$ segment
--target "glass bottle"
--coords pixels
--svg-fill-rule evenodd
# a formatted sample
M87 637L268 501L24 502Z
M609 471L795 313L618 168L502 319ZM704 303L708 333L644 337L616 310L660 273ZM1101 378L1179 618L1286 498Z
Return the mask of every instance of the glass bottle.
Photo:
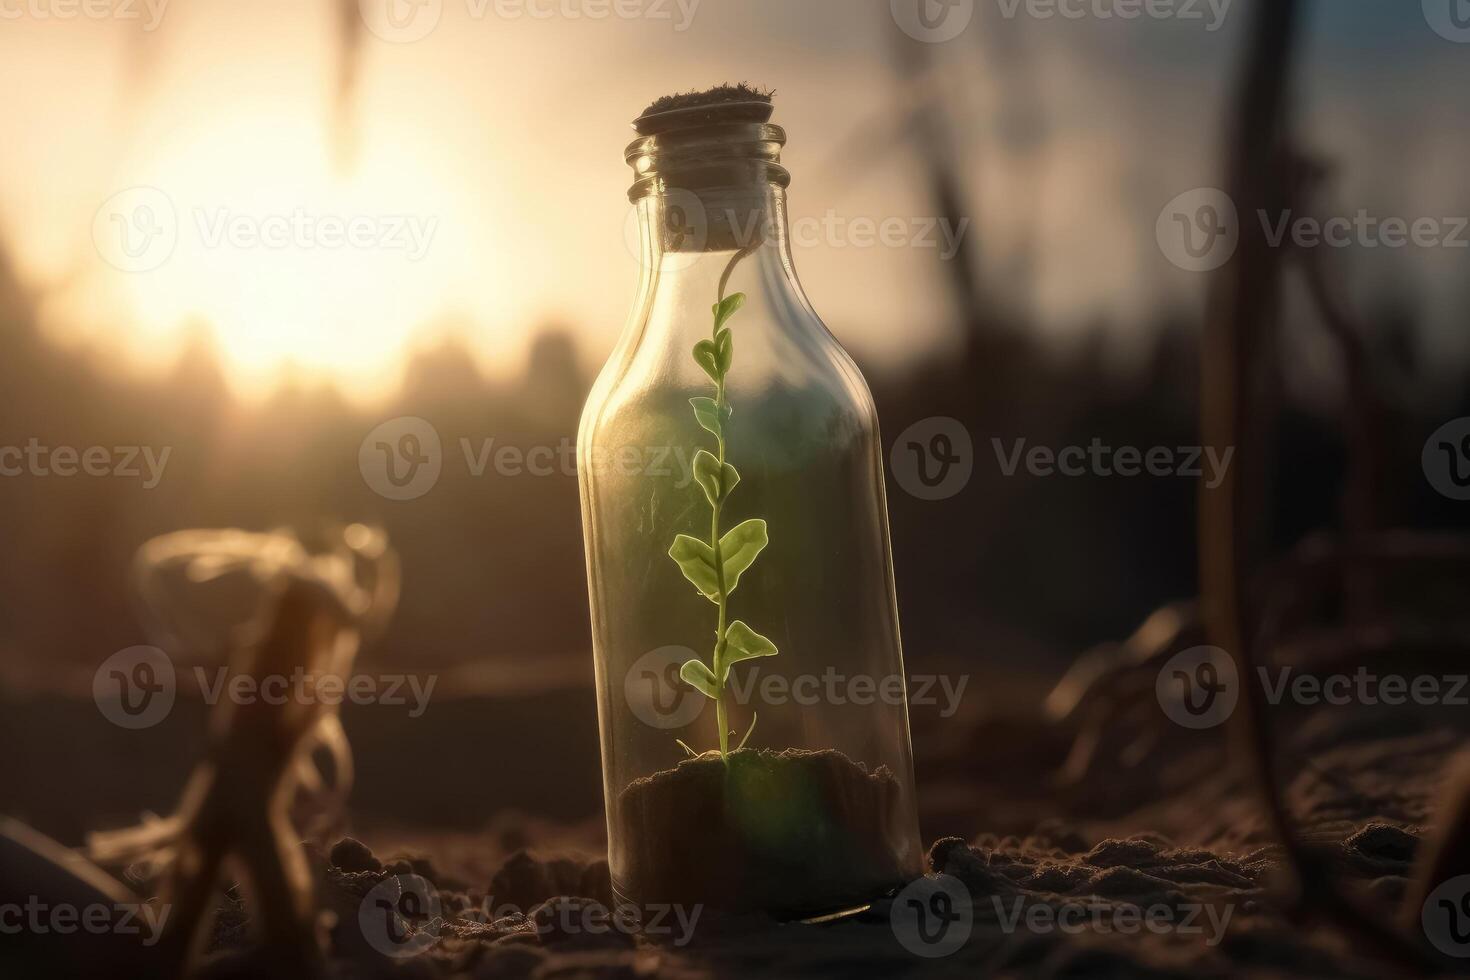
M859 907L922 872L904 678L889 541L880 437L874 404L859 370L816 315L797 280L787 231L783 129L770 123L771 101L751 91L726 92L656 104L634 123L640 135L625 152L636 178L629 193L640 223L641 277L631 317L583 409L578 446L612 878L619 900L638 909L675 903L804 919Z

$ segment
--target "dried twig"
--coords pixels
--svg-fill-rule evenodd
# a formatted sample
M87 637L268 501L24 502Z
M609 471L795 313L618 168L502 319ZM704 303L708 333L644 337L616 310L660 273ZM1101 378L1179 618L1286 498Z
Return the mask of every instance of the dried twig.
M149 857L166 868L161 897L173 907L160 947L159 976L181 976L200 955L215 905L215 892L226 860L233 859L251 886L261 930L260 956L277 973L289 976L317 976L321 968L311 876L290 811L300 786L321 783L308 775L312 746L322 744L333 753L338 795L345 793L344 777L350 779L350 758L333 703L321 697L223 702L212 713L208 758L192 773L176 815L134 830L96 836L91 843L94 855L116 861ZM328 555L311 556L290 536L230 532L183 532L150 542L140 551L141 589L150 604L172 624L188 619L161 597L160 575L179 566L194 585L228 574L253 575L265 594L259 634L231 654L232 673L262 681L267 677L345 677L357 652L361 627L391 608L397 597L397 566L380 533L355 525L344 533L341 545Z
M1216 489L1200 489L1200 555L1204 616L1216 643L1236 656L1243 678L1254 677L1257 650L1266 649L1271 631L1257 634L1263 611L1252 604L1250 585L1263 566L1263 522L1260 504L1267 485L1265 437L1259 394L1270 370L1262 354L1279 312L1280 271L1277 253L1254 222L1245 221L1235 259L1218 272L1212 288L1202 353L1203 388L1202 421L1206 445L1236 447L1236 462ZM1300 7L1298 0L1273 0L1257 3L1229 134L1230 160L1227 189L1240 214L1279 210L1290 194L1281 179L1286 158L1290 70ZM1279 758L1256 685L1245 682L1233 721L1241 750L1252 763L1256 782L1272 823L1298 879L1297 911L1322 910L1355 936L1404 964L1427 965L1423 949L1342 894L1322 861L1302 845L1280 791Z

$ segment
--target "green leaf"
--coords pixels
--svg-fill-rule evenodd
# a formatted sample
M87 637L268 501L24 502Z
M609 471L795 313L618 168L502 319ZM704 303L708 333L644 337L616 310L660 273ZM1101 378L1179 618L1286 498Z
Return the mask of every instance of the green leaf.
M741 478L739 473L733 465L727 462L723 465L721 477L721 483L723 498L728 498L730 494L736 486L740 482Z
M735 591L741 574L748 569L768 543L767 525L763 519L750 519L733 528L721 538L720 545L726 591L727 596Z
M693 462L694 478L704 490L707 498L712 506L723 502L741 478L735 468L730 463L725 463L722 468L717 458L706 450L698 450Z
M728 296L713 307L715 329L718 331L730 317L744 305L747 296L742 292L738 292Z
M683 664L680 669L680 678L711 699L718 699L718 685L713 673L707 665L698 659L691 659Z
M728 422L731 416L731 408L727 404L721 409L715 399L704 397L696 397L690 399L697 420L702 427L716 436L722 436L724 423Z
M777 655L779 651L774 643L767 638L755 632L742 621L737 620L728 627L726 634L726 646L723 659L723 673L728 676L729 667L737 662L750 659Z
M712 506L718 504L724 498L720 483L720 464L714 455L702 449L697 452L693 461L693 476L702 488Z
M699 591L713 602L718 602L719 589L717 572L715 568L713 549L707 544L688 535L680 534L675 539L669 551L670 556L679 565L685 576Z
M693 358L712 380L718 382L722 376L723 372L719 367L720 361L718 350L714 342L710 340L703 340L696 344L693 350Z
M722 375L728 374L733 356L733 341L731 331L727 328L723 328L716 332L715 338L716 358Z

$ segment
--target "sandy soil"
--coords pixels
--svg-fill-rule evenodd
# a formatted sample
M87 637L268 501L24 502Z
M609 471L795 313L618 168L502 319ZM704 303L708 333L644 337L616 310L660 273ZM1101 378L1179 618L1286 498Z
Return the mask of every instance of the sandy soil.
M981 719L916 731L932 869L962 882L964 903L936 904L931 892L908 892L854 917L822 925L782 924L759 917L701 917L685 929L671 919L656 937L633 937L600 917L609 900L606 865L596 855L598 829L508 818L490 835L367 833L377 852L351 841L320 857L323 903L341 916L333 937L340 976L842 977L904 975L1387 977L1396 972L1325 920L1285 912L1282 858L1249 785L1229 762L1224 728L1195 733L1126 712L1103 728L1091 765L1062 778L1073 733L1038 722L1000 717L993 709ZM1358 708L1295 709L1279 718L1289 801L1312 847L1330 862L1343 888L1359 895L1388 921L1398 917L1413 857L1427 836L1438 782L1447 760L1464 742L1464 723L1454 710ZM394 960L374 950L360 912L374 888L431 881L442 915L407 922L424 935L414 955ZM941 956L919 956L912 950L919 907L964 916L969 939ZM240 936L238 923L220 933L226 949ZM229 956L219 963L219 975L231 975Z

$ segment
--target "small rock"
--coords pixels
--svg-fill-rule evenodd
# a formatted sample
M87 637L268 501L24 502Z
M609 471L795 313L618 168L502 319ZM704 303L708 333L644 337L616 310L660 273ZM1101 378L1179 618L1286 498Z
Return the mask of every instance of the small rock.
M944 872L953 857L960 855L968 855L969 847L966 841L958 837L946 837L938 840L932 845L929 855L929 867L936 872Z
M534 927L529 918L520 912L513 912L494 920L491 925L496 932L503 934L531 931Z
M383 870L383 865L366 845L352 837L346 837L336 843L331 850L329 859L332 865L345 872L355 873L370 872L379 872Z
M1157 862L1160 849L1155 843L1139 838L1124 840L1110 839L1100 842L1082 858L1086 864L1101 868L1122 867L1138 868L1151 866Z
M1420 839L1415 835L1392 825L1377 823L1370 823L1349 837L1343 844L1350 850L1357 851L1373 858L1402 862L1412 861Z
M1070 865L1057 864L1042 866L1022 882L1026 888L1035 891L1047 891L1057 893L1067 893L1090 879L1090 875L1085 869Z

